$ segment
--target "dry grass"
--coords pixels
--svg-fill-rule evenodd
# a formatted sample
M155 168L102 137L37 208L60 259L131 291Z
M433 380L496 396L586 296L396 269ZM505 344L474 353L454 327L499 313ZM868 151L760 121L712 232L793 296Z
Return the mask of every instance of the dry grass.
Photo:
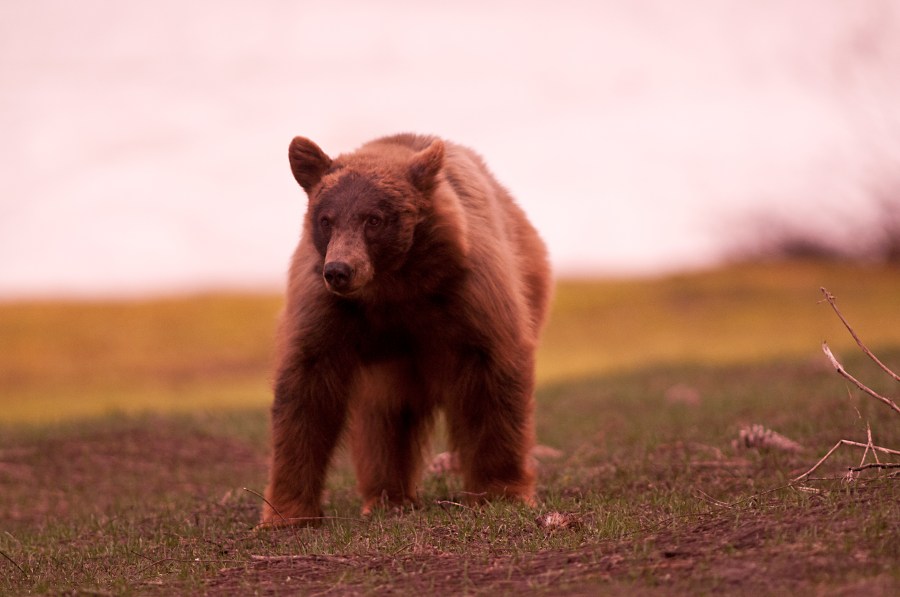
M0 423L43 423L115 413L216 411L268 405L271 352L275 320L282 301L278 296L206 296L126 302L0 303ZM787 357L818 358L817 349L823 338L835 338L834 349L853 346L825 306L817 307L819 286L827 285L838 297L872 347L900 343L900 326L883 325L896 318L896 297L900 295L900 269L802 263L794 264L737 266L723 270L645 280L560 281L554 306L538 357L538 380L543 385L598 374L632 370L652 365L690 363L737 363Z
M872 346L891 345L900 341L900 326L884 324L897 319L896 297L900 296L900 269L880 266L865 267L803 262L776 264L748 264L712 271L645 280L562 281L558 287L554 308L538 359L539 379L545 383L579 376L641 368L651 364L707 363L725 364L799 357L819 358L818 348L824 338L834 339L836 348L854 346L839 323L828 311L828 305L817 305L822 298L818 289L823 285L839 296L844 310L853 314L856 327Z
M274 324L282 299L270 296L201 296L133 302L60 302L0 304L0 423L28 422L43 423L114 413L165 412L189 412L201 409L243 408L264 405L269 401L268 382Z

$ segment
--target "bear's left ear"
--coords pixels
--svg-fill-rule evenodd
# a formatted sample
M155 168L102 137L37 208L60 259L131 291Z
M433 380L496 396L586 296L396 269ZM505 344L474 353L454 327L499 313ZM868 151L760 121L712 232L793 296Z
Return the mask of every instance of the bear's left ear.
M432 191L436 182L436 178L442 167L445 151L444 143L439 139L435 139L429 147L415 154L409 168L409 174L414 186L422 192L426 194Z
M289 159L293 175L302 188L309 194L313 188L332 164L332 160L313 142L306 138L298 136L293 139L289 147Z

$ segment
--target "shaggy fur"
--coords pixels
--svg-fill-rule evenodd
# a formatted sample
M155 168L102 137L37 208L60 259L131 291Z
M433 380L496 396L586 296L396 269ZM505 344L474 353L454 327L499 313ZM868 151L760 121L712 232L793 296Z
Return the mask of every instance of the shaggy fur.
M534 476L528 455L534 441L533 419L534 351L549 301L550 274L544 245L522 211L472 150L431 137L401 135L372 141L355 152L331 160L313 141L297 136L289 146L292 174L310 197L302 237L292 260L285 308L280 324L272 424L272 460L262 519L265 524L307 523L322 515L321 502L328 464L343 432L349 436L364 513L382 505L416 502L424 452L437 410L445 412L451 447L458 453L466 491L477 498L509 497L533 503Z

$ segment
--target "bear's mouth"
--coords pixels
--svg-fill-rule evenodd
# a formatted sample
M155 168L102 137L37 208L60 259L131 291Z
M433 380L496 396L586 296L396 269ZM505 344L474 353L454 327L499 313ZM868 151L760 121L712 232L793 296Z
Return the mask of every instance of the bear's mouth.
M339 290L334 288L326 282L325 285L327 290L334 295L347 298L351 298L358 293L358 289L341 289Z
M346 298L352 298L360 294L362 290L362 285L354 284L346 284L342 285L338 284L333 284L323 277L323 281L326 289L332 294L338 296Z

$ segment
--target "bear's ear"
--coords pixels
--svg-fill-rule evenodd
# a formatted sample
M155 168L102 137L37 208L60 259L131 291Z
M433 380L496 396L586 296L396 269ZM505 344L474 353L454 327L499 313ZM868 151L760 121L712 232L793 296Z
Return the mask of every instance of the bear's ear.
M311 190L320 180L324 174L331 165L332 161L315 143L306 138L298 136L291 141L289 148L289 160L294 177L303 189L309 194Z
M439 139L435 139L429 147L415 154L409 168L409 174L414 186L422 192L428 194L434 187L436 182L436 178L442 167L445 150L444 143Z

